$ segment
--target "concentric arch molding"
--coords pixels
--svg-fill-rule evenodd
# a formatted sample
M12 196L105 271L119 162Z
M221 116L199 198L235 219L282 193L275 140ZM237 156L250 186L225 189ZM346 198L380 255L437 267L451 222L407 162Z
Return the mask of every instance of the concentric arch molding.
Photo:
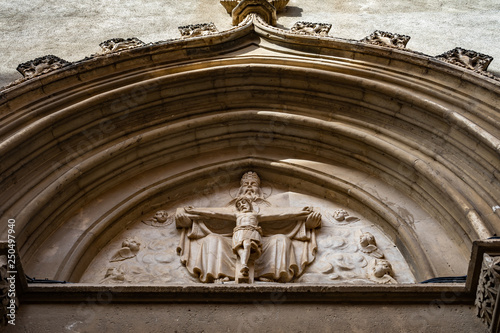
M500 228L499 205L500 195L499 82L476 73L414 52L319 36L298 35L266 25L252 14L238 26L228 31L203 36L143 46L85 60L28 80L1 92L1 198L3 219L15 218L20 252L28 274L76 281L96 253L125 226L140 207L146 210L155 208L150 203L160 191L163 197L188 195L195 184L210 185L207 176L232 164L238 165L226 176L236 178L243 168L252 168L279 179L281 183L310 191L368 212L394 240L419 280L458 271L466 265L473 241L495 235ZM377 195L376 182L399 193L428 214L430 231L425 232L391 201ZM460 261L448 272L439 260L444 249ZM330 172L339 166L352 170L359 178L355 180L338 177ZM92 207L92 214L79 219L83 207ZM441 236L433 240L433 231ZM378 180L363 183L362 179Z

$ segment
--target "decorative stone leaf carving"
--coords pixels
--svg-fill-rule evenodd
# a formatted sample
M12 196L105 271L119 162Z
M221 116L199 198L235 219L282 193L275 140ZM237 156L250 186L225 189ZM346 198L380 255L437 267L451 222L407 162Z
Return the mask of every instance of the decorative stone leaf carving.
M217 33L218 31L214 23L201 23L203 24L198 24L183 26L178 27L179 30L183 38L196 37Z
M397 34L376 30L370 35L361 40L361 42L382 46L396 48L404 49L411 37L409 36Z
M53 55L47 55L18 65L17 70L22 74L24 78L29 79L61 68L66 66L71 63L58 57Z
M440 55L436 56L436 58L443 61L478 72L485 72L492 61L493 57L470 50L463 49L463 48L458 47Z
M110 261L110 262L114 262L126 260L127 259L134 258L137 254L139 252L141 243L138 239L134 238L128 238L124 240L122 244L122 248L117 251L113 256Z
M476 296L475 304L477 308L477 316L480 317L490 328L494 310L497 303L499 287L500 287L500 257L492 257L488 254L484 254L482 266Z
M299 21L295 23L293 27L289 30L292 32L297 34L321 36L327 36L332 26L331 24L321 23L315 23Z
M101 47L101 54L113 53L133 48L139 47L145 45L145 43L138 39L134 37L125 39L121 38L116 38L104 41L98 45Z

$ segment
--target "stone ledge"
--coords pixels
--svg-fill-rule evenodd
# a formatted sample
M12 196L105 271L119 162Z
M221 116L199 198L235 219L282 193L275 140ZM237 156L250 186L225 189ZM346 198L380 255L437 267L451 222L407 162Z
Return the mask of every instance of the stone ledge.
M277 299L288 302L310 302L321 303L325 302L360 303L428 303L432 302L446 304L472 304L475 297L465 290L465 284L443 284L373 285L307 285L303 284L291 285L284 285L272 283L264 283L252 285L218 285L144 286L139 285L123 286L119 285L109 286L99 286L87 284L50 285L42 284L31 284L27 293L20 299L24 303L54 303L71 301L76 302L83 301L87 299L106 299L110 302L163 302L186 303L195 302L249 303L264 300L272 300Z

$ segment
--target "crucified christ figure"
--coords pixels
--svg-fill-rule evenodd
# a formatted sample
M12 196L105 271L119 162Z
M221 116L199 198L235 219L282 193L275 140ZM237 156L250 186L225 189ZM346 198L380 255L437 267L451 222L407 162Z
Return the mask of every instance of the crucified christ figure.
M291 209L292 211L285 212L281 209L265 214L261 214L254 210L251 200L246 197L241 197L235 201L236 212L225 209L203 208L185 207L184 209L187 214L205 218L235 221L237 226L233 229L232 242L232 249L234 253L238 255L240 263L240 275L247 278L249 274L249 258L256 259L260 256L262 249L262 230L258 223L267 222L275 222L287 220L303 218L307 221L317 221L321 220L321 215L310 207L305 207L301 210Z

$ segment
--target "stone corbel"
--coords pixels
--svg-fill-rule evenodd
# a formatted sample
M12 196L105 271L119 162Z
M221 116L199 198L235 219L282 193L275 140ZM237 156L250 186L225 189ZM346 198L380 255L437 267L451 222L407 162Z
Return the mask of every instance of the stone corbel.
M72 63L53 55L47 55L18 65L17 70L23 75L24 79L28 79L62 68Z
M397 34L376 30L371 35L366 37L360 41L364 43L394 48L405 49L407 44L411 37L409 36Z

